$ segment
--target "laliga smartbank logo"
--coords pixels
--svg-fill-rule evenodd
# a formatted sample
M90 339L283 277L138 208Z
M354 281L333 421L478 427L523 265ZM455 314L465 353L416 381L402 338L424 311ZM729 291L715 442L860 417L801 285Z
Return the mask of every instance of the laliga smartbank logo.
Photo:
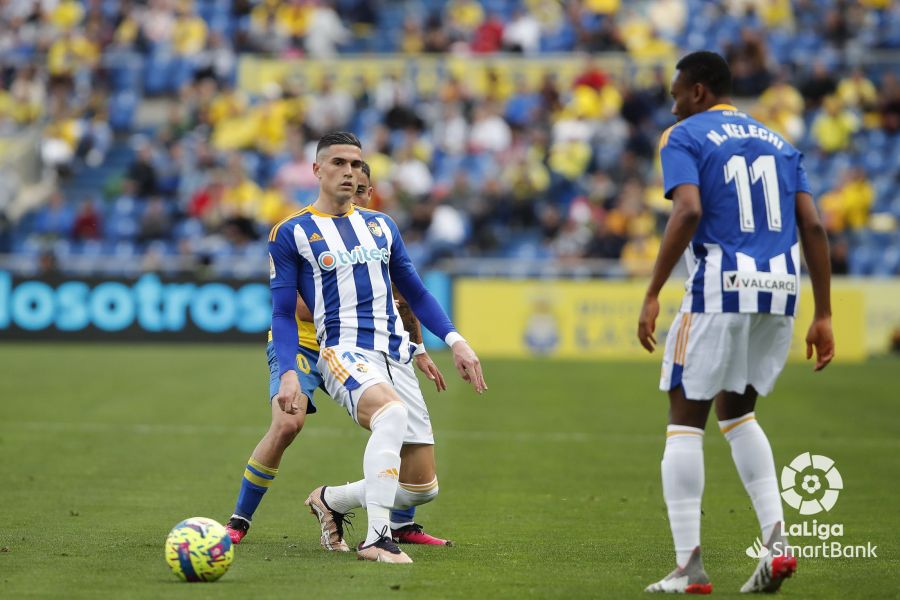
M843 482L840 472L835 468L833 460L825 456L811 454L807 452L794 458L790 465L783 468L781 474L782 499L793 508L798 509L801 515L814 515L833 508L843 487Z
M781 531L773 532L768 546L758 538L744 552L752 559L763 559L767 557L792 556L802 558L877 558L877 546L870 542L863 545L846 544L836 538L844 538L844 523L821 522L817 519L789 523L783 522L778 525ZM831 511L843 489L843 480L833 460L826 456L807 452L797 456L781 472L781 496L788 505L805 517ZM803 538L816 538L813 544L802 544Z

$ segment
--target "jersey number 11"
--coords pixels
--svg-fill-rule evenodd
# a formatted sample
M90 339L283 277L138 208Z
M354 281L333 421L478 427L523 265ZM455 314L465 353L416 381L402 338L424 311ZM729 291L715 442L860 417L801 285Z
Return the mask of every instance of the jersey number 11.
M724 170L726 184L735 181L739 207L740 227L742 232L755 232L755 225L752 204L751 185L762 179L768 226L770 231L781 231L782 227L779 186L774 155L761 155L748 167L744 156L732 155L726 164Z

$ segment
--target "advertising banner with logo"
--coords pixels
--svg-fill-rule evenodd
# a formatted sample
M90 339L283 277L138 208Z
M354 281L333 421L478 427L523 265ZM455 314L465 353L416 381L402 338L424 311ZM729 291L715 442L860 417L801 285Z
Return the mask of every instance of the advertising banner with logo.
M532 280L466 279L456 280L453 305L456 324L483 357L551 357L575 359L596 359L600 358L660 360L662 348L651 356L638 343L636 335L638 315L646 288L645 282ZM864 293L852 286L836 285L833 292L833 323L839 346L839 359L843 361L859 361L866 358ZM673 282L665 287L660 297L661 311L657 324L656 338L662 347L668 329L681 304L682 288ZM795 360L804 357L805 349L804 339L812 310L812 295L808 280L804 281L791 355Z
M197 341L263 341L271 321L271 300L268 284L262 283L216 281L206 282L161 279L155 274L146 274L135 280L120 280L77 278L20 279L0 270L0 340L39 340L143 341L166 340Z

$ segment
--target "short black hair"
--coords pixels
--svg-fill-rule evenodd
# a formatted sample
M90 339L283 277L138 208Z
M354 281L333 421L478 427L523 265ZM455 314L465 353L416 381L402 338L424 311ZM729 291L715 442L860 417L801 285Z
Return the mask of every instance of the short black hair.
M371 172L370 165L366 162L364 160L361 169L363 173L370 181L370 186L371 184Z
M687 55L680 59L675 68L680 71L687 82L691 85L699 83L706 86L715 96L727 96L731 94L732 86L732 75L729 65L721 55L710 51L698 51Z
M351 132L341 131L336 131L325 134L321 137L317 145L316 154L317 155L323 150L334 145L351 145L362 148L361 143L357 136Z

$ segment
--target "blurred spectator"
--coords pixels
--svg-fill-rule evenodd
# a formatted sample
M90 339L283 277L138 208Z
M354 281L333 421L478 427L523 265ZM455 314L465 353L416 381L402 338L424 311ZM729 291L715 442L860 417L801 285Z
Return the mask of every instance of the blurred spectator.
M508 149L512 141L512 133L506 121L498 114L494 107L486 105L481 105L476 108L470 132L469 141L470 148L475 152L502 152Z
M186 57L192 57L198 55L206 45L208 33L206 22L196 14L191 3L179 3L176 12L177 16L172 33L172 47L176 54Z
M345 128L352 115L354 107L354 99L346 90L338 88L333 77L327 76L323 79L320 91L309 99L309 105L306 115L306 124L316 132L316 137L328 131L341 130Z
M154 165L153 149L149 142L145 142L138 148L135 160L129 168L127 177L135 183L135 192L138 197L143 198L156 194L158 181L157 171Z
M391 178L398 189L414 198L424 197L431 191L433 184L433 178L427 165L415 155L412 148L406 147L398 152L396 164L392 173Z
M725 55L731 66L733 78L733 94L737 96L756 96L762 93L770 84L771 78L767 65L767 53L761 34L757 31L746 26L741 32L741 38L739 42L727 46Z
M485 18L484 10L481 4L476 0L448 0L444 9L447 23L452 35L460 39L469 39L475 30L481 25Z
M67 205L61 192L55 191L50 197L47 203L36 212L34 219L33 232L44 239L68 239L72 231L74 220L72 209Z
M138 239L140 242L144 243L156 240L167 240L171 238L172 230L172 218L169 210L164 200L161 197L155 196L150 198L147 202L140 220L140 225Z
M760 97L757 104L752 111L753 115L769 128L777 132L790 142L794 142L802 137L805 131L805 125L802 117L804 106L804 101L798 90L789 83L789 79L786 73L781 73L776 80Z
M812 125L811 133L816 141L818 148L824 152L830 154L848 149L853 135L859 128L859 122L855 115L843 108L838 98L832 96L825 99L823 109Z
M806 103L807 110L812 110L820 107L824 98L834 93L837 88L837 82L825 63L818 59L813 65L812 71L808 78L801 84L800 91Z
M823 195L820 200L820 204L826 228L831 234L839 234L847 230L859 230L866 226L874 197L873 188L867 179L864 169L854 168L844 172L836 189Z
M893 134L900 132L900 82L894 74L890 73L886 73L883 77L881 95L878 106L880 115L882 128L887 132Z
M350 40L350 33L344 25L329 0L320 0L314 7L310 16L308 30L305 40L305 49L312 58L326 58L336 55L338 46Z
M503 48L508 51L522 53L528 55L536 53L540 46L540 23L528 10L518 8L504 29L502 39Z
M72 229L72 239L80 241L101 239L101 223L100 216L93 200L85 200L80 205L75 217Z
M305 147L304 140L301 136L295 136L289 141L290 158L282 164L276 172L274 178L277 186L282 189L288 198L298 199L297 194L303 191L315 190L319 182L313 171L314 153L314 146L309 150Z
M141 31L144 39L154 48L164 48L168 46L172 39L176 24L175 16L167 0L150 0L148 8L138 18L141 24Z
M669 39L676 37L683 31L686 22L687 14L687 8L684 0L653 0L650 4L648 11L648 17L651 23L656 30Z
M585 86L594 90L598 91L606 85L608 81L608 75L599 67L594 58L588 57L585 61L584 67L580 74L574 80L572 86L574 88L581 86Z
M443 105L441 117L434 125L434 140L437 148L449 155L456 156L463 154L467 148L467 144L469 137L469 126L458 103L448 103Z
M862 112L868 112L872 110L877 106L878 100L878 94L874 85L865 75L861 69L857 68L851 72L850 76L846 77L839 82L837 88L837 97L845 107Z
M443 23L438 15L434 14L427 19L426 23L423 44L423 50L428 53L441 53L449 51L452 41L448 31L443 27Z
M504 27L502 20L495 14L490 14L488 18L479 25L473 34L470 46L472 51L476 53L491 53L499 51L502 46Z

